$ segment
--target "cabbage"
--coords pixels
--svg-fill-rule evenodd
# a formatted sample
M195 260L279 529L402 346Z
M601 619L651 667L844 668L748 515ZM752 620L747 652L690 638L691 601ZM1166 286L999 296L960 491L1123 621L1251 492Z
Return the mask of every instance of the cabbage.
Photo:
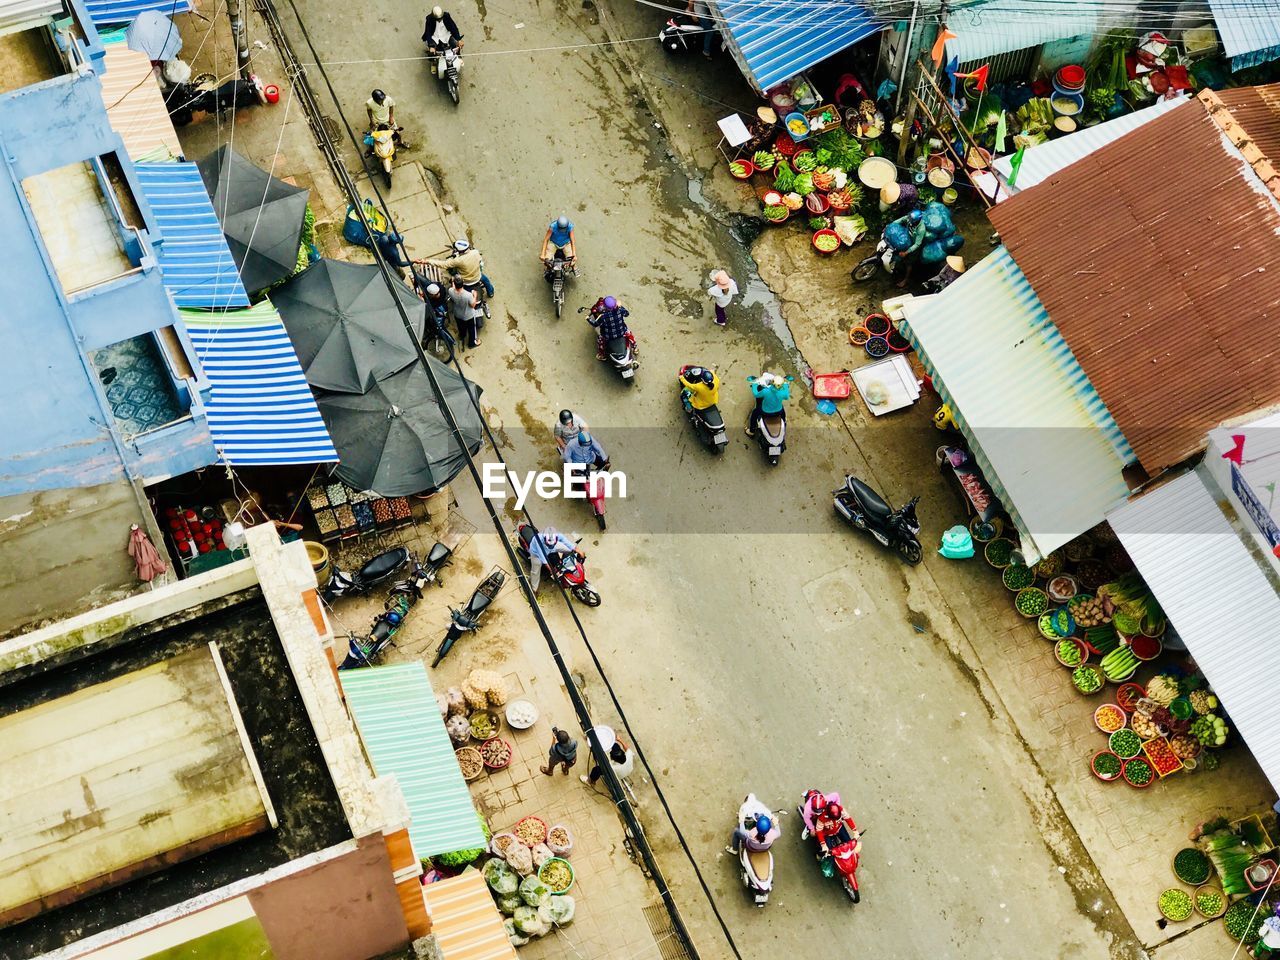
M500 895L497 899L497 904L500 910L504 915L509 916L513 915L516 909L525 904L517 893Z
M544 925L535 908L528 906L521 906L515 910L513 918L515 929L521 934L527 936L538 936L543 930Z
M511 895L516 893L519 888L519 878L503 860L495 858L487 861L483 869L483 875L486 882L493 891L500 895Z
M567 925L573 921L575 910L575 902L572 896L568 895L552 896L546 907L552 923L558 926Z
M519 893L524 902L532 907L542 906L551 896L551 891L535 874L523 879L519 885Z
M513 920L509 918L504 921L504 928L508 936L511 945L517 947L525 945L529 942L529 937L521 936L516 930L515 925Z

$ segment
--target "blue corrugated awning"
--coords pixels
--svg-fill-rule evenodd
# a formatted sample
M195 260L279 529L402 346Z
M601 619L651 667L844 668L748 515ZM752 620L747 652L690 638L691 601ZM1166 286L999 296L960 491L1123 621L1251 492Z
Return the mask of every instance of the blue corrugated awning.
M1210 7L1226 56L1230 58L1232 71L1237 71L1280 58L1280 8L1271 0L1210 0Z
M267 299L250 308L224 312L180 311L195 352L212 388L206 407L209 426L221 462L236 464L274 464L334 462L339 459L288 335L273 305Z
M107 24L123 24L134 20L143 10L155 10L168 16L189 11L191 7L189 0L85 0L84 6L96 25Z
M411 816L409 831L415 854L420 858L485 846L486 839L439 710L424 664L419 661L340 672L339 676L349 708L376 774L395 774L406 800Z
M183 162L135 163L138 180L159 226L162 242L157 249L164 284L179 307L228 308L249 306L249 300L196 163Z
M1028 562L1042 557L1099 523L1129 492L1121 470L1135 458L1125 437L1027 280L1006 249L1001 246L939 294L909 301L900 329L915 348L961 430L987 482L1015 522Z
M748 80L761 93L795 76L821 61L882 30L885 24L874 19L866 7L854 0L713 0L710 4L712 15L720 21L728 46Z

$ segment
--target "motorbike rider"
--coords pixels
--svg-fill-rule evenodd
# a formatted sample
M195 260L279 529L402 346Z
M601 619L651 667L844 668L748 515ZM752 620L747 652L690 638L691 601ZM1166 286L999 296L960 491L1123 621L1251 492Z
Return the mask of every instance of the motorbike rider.
M829 855L831 851L851 842L854 844L853 852L855 856L861 853L860 834L852 818L846 814L841 804L827 797L827 803L818 815L814 825L813 834L818 841L823 855Z
M780 827L765 813L757 817L749 815L745 818L743 825L735 827L725 851L735 856L739 855L744 844L748 851L757 852L767 851L781 834Z
M764 371L759 377L749 378L755 406L749 416L746 433L750 438L754 436L762 416L785 415L784 402L790 398L790 386L792 378L786 378Z
M534 590L538 588L543 567L554 571L558 566L558 557L566 555L575 555L580 559L584 559L586 555L578 551L573 541L549 525L529 541L528 548L531 562Z
M550 222L541 250L541 260L548 265L558 254L565 260L567 271L572 272L576 269L576 253L573 223L565 214ZM551 277L549 265L545 276Z
M381 89L374 89L366 103L366 109L370 132L386 127L394 130L393 139L403 148L408 149L410 145L401 135L400 130L395 121L395 101Z
M894 265L893 273L899 288L904 288L908 284L915 265L918 259L918 252L927 239L922 212L918 209L912 209L886 226L884 235L887 239L890 235L890 229L896 225L901 229L895 233L900 238L904 229L909 240L905 246L891 241L894 251L893 259Z
M445 49L451 47L460 52L463 45L463 38L453 18L439 6L434 6L426 18L422 40L427 45L429 54L437 57L436 71L439 79L443 80L446 72L445 62L442 54Z
M576 439L567 443L562 451L563 462L570 464L581 464L588 468L593 467L608 468L609 458L601 443L584 430L578 433Z
M825 808L829 802L840 803L839 794L834 792L824 795L822 791L811 789L806 792L800 812L804 826L802 835L805 839L813 832L816 818Z
M607 341L617 338L625 338L634 348L634 339L631 335L626 320L630 313L614 296L607 296L596 302L588 317L588 321L597 331L597 360L605 360L605 345Z
M482 285L488 297L492 299L494 295L494 286L484 272L484 261L479 251L472 247L466 237L460 237L453 242L451 256L443 260L428 259L414 262L418 265L424 264L436 267L450 273L456 272L462 279L465 289L473 290Z
M714 370L698 366L690 366L677 377L682 388L682 399L688 408L701 411L718 404L720 381L718 374Z
M559 412L558 421L553 427L553 434L558 451L563 455L567 444L581 433L588 431L588 426L586 421L569 409L564 409Z

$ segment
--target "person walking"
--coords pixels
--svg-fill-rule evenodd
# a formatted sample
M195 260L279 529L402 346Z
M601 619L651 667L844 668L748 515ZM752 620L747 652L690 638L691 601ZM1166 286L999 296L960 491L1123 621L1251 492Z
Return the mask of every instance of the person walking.
M459 334L459 348L479 347L480 341L476 327L476 317L480 312L477 291L467 289L461 276L454 276L452 283L446 295L450 314L456 323Z
M725 270L716 270L711 275L712 285L707 291L707 295L713 300L715 313L715 322L721 326L725 326L727 322L726 308L730 306L734 298L739 292L736 283Z
M578 743L566 731L553 727L553 739L548 756L548 764L539 768L540 772L548 776L552 776L557 766L561 767L563 773L567 776L571 767L576 763Z
M630 775L634 768L634 755L628 746L622 741L618 739L608 750L609 760L616 776L620 779ZM588 775L579 776L580 781L586 785L594 787L603 774L602 768L597 764L593 764Z

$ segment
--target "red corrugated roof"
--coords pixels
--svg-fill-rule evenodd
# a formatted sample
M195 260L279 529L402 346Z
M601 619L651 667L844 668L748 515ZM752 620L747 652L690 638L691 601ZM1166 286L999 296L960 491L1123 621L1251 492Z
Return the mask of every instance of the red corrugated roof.
M1280 164L1280 83L1262 86L1234 88L1215 92L1217 97L1255 141L1262 152Z
M1165 114L990 210L990 218L1146 469L1153 474L1201 450L1209 429L1241 414L1280 403L1280 356L1277 352L1280 314L1280 214L1276 199L1231 146L1209 111L1221 108L1210 99ZM1242 143L1259 174L1266 178L1270 163L1259 151L1262 133L1254 144ZM1280 115L1260 123L1264 101L1259 95L1251 106L1256 127L1280 132ZM1240 142L1238 126L1229 139Z

